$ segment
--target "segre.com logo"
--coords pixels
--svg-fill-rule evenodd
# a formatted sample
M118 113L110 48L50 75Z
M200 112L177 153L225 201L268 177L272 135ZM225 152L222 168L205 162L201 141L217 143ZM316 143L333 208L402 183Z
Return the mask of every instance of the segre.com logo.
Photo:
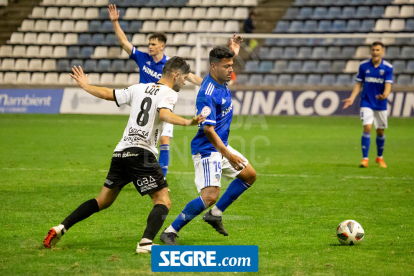
M153 272L258 272L258 246L153 246L151 254L151 267Z

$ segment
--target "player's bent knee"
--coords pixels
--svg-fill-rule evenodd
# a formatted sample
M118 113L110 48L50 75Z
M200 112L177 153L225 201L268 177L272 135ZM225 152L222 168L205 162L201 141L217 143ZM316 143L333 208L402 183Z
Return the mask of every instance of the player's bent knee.
M113 201L105 201L98 198L100 197L96 198L97 204L98 202L99 209L100 211L108 208L112 205Z

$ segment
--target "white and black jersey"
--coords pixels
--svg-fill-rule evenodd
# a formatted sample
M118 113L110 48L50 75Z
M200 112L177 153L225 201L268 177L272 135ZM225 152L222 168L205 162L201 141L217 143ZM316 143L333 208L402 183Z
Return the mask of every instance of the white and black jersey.
M163 129L164 122L159 119L159 109L166 108L173 110L178 98L177 92L166 86L161 84L151 83L146 84L137 84L121 90L114 90L114 98L117 105L120 106L126 104L131 106L131 111L127 126L124 132L123 137L114 150L118 152L131 147L138 147L146 149L158 156L157 145L158 139Z

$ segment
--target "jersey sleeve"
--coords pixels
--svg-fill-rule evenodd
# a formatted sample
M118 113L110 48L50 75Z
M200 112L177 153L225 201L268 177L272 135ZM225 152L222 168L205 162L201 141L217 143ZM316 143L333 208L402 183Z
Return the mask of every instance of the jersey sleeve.
M130 105L131 105L133 90L136 85L134 85L123 89L115 89L113 90L115 103L116 103L118 107L125 104Z
M214 98L210 95L206 95L204 91L200 91L197 97L196 104L196 116L200 114L204 117L206 117L205 121L200 124L202 125L216 125L216 102Z
M385 83L393 83L393 69L392 67L390 68L386 71L385 79Z
M358 82L363 82L364 78L365 78L364 75L364 68L363 70L362 65L359 66L357 77L356 75L355 80Z
M177 93L173 91L168 91L161 99L157 107L157 110L164 108L170 109L173 113L174 107L175 103L176 104L178 97Z
M129 58L135 61L141 70L141 68L146 61L148 60L147 53L142 52L137 50L135 46L133 46L130 57Z

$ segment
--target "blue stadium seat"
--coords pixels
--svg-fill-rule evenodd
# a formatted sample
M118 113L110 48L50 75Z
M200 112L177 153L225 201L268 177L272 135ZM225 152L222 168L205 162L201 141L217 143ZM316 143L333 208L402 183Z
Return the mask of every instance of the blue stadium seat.
M302 62L300 61L290 61L288 65L287 70L289 72L300 72L302 68Z
M102 25L101 32L112 33L114 32L113 25L111 21L104 21Z
M295 19L299 14L299 8L288 8L284 16L283 15L283 19Z
M342 11L341 18L348 19L348 18L352 18L354 17L356 12L355 7L351 7L347 6L349 7L344 7Z
M118 39L117 38L115 34L108 34L105 36L105 40L103 44L106 45L110 46L113 45L119 45Z
M278 85L289 85L291 81L291 75L289 74L283 74L279 75L277 82Z
M307 39L305 38L294 38L290 44L287 45L292 46L302 46L306 44L307 43Z
M278 60L277 62L276 60L273 71L277 73L285 72L286 71L288 62L284 60Z
M309 0L309 5L317 6L322 4L323 0Z
M335 85L340 86L348 86L352 85L351 78L351 76L347 74L339 74L337 78L337 80L335 84Z
M259 62L257 61L253 61L249 60L251 61L247 61L245 66L245 70L243 71L248 72L259 72Z
M169 7L172 6L174 1L172 0L162 0L162 1L161 5L165 7Z
M360 32L370 32L374 29L375 25L375 20L363 20L361 26Z
M351 4L354 5L360 5L364 4L364 1L366 0L351 0Z
M303 22L301 21L292 21L287 32L293 33L297 33L301 31L303 27Z
M135 1L133 0L122 0L121 2L122 6L127 7L131 7L135 6Z
M412 46L406 46L402 47L401 53L401 57L403 58L407 58L412 59L414 56L414 47Z
M310 61L308 60L304 62L302 67L302 71L305 72L309 73L310 72L314 72L316 69L316 61Z
M128 28L129 22L127 21L119 21L119 24L121 28L124 32L128 30Z
M114 4L118 6L122 4L121 0L109 0L109 4Z
M248 80L248 75L244 74L238 74L236 78L236 84L247 84Z
M413 32L414 30L414 19L409 19L407 20L406 21L405 30L408 31Z
M101 7L99 10L99 18L104 20L108 20L110 19L109 14L107 10L107 7Z
M162 1L160 0L150 0L147 2L147 6L155 7L160 6L162 5Z
M78 46L69 46L67 52L67 56L70 58L76 58L80 56L80 47Z
M187 4L188 0L175 0L173 4L175 6L185 6Z
M396 83L398 85L408 85L406 86L410 85L411 81L411 76L409 75L404 74L400 74L397 78Z
M269 61L263 61L260 63L259 72L264 73L268 73L272 71L273 67L273 62Z
M269 48L267 47L260 47L258 53L259 58L261 59L265 59L269 58Z
M124 72L135 72L138 67L135 61L130 59L126 61L125 66Z
M333 59L334 59L340 56L341 52L341 51L340 47L338 47L332 46L328 48L327 53L327 57Z
M277 76L273 74L268 74L266 75L265 76L263 81L263 85L266 85L273 86L277 84Z
M321 83L321 76L318 74L310 74L307 79L307 82L305 82L309 85L320 85Z
M370 7L366 6L361 6L357 8L356 12L355 17L360 18L365 18L369 15L371 11L370 12Z
M346 21L344 20L334 20L332 26L331 31L336 33L345 31L346 27Z
M308 4L308 0L296 0L295 3L296 6L304 6Z
M322 77L321 83L324 85L329 86L333 86L335 83L335 76L331 74L326 74L322 76Z
M127 30L127 31L132 32L137 32L137 33L142 29L142 25L143 25L142 21L132 21L129 25L128 29Z
M397 46L391 46L386 48L386 53L385 57L388 58L399 58L400 56L400 48ZM402 58L406 58L407 57L402 55Z
M97 21L93 20L95 21L90 21L89 23L88 30L91 32L99 32L101 30L102 26L100 21Z
M70 66L69 64L70 68L73 68L76 64L76 66L80 66L83 67L83 60L81 59L73 59L72 61L71 59Z
M110 60L100 59L98 62L97 66L95 71L100 72L106 72L110 70L111 64Z
M385 12L385 7L381 6L373 6L371 10L370 17L375 18L377 18L382 17L382 16ZM375 1L377 0L373 0Z
M283 57L288 58L296 58L297 56L297 48L295 47L285 47L285 48L284 52Z
M320 59L325 57L326 50L325 47L314 47L312 54L312 58L315 59Z
M301 31L305 33L309 33L314 32L317 30L318 25L317 21L311 20L306 20L303 29Z
M307 7L302 7L300 11L298 16L296 17L299 18L303 19L310 18L312 16L313 12L313 8Z
M269 59L277 59L282 57L283 55L283 48L281 47L272 47L269 54Z
M358 20L348 20L346 31L349 32L359 32L360 26L360 21Z
M395 40L395 44L400 45L410 44L411 40L410 38L406 37L399 37L401 38L396 38Z
M406 68L406 62L402 60L396 60L392 63L393 65L393 73L399 74L400 73L404 72Z
M312 48L310 47L300 47L299 50L297 57L297 58L302 59L306 59L311 57L312 52Z
M82 47L80 55L80 57L87 58L91 57L94 53L94 48L89 46L85 46L87 47Z
M265 41L265 46L268 46L277 45L278 39L272 38L266 38Z
M322 0L322 4L326 6L330 6L334 4L334 0Z
M341 73L339 72L343 72L343 70L344 70L346 66L346 62L344 61L340 61L336 60L334 61L333 62L331 67L331 71Z
M103 44L104 40L104 35L102 34L93 34L91 42L91 45L99 45Z
M331 21L329 20L322 20L319 22L318 31L319 32L325 33L330 31L331 27Z
M83 45L89 45L91 42L91 36L92 35L88 34L82 33L84 34L80 34L78 38L78 44Z
M61 71L65 72L70 71L69 62L69 60L63 59L58 59L56 65L56 69L57 71Z
M294 39L290 38L280 38L279 40L278 38L275 45L282 46L290 45L293 44Z
M312 16L313 19L323 19L327 17L328 13L328 11L326 7L317 7L317 9L316 7Z
M326 73L331 71L331 61L322 60L318 62L316 70L318 72Z
M116 59L118 60L114 60L111 64L110 69L111 72L121 72L123 71L125 67L125 63L124 60L122 60Z
M273 32L278 33L282 33L287 32L287 31L289 28L289 22L285 21L278 21L276 27L273 31Z
M248 84L249 85L255 86L259 86L262 85L263 81L263 75L259 74L252 74L249 79Z
M293 77L292 84L295 85L305 85L306 83L306 75L300 74L295 74Z
M89 59L84 62L84 68L83 68L85 72L95 72L97 66L97 62L98 61Z
M413 60L409 60L411 61L408 61L406 72L413 73L414 73L414 62ZM395 64L394 66L394 72L395 70Z
M341 14L341 10L342 11L340 7L330 7L328 10L327 18L336 19L334 18L339 18Z

